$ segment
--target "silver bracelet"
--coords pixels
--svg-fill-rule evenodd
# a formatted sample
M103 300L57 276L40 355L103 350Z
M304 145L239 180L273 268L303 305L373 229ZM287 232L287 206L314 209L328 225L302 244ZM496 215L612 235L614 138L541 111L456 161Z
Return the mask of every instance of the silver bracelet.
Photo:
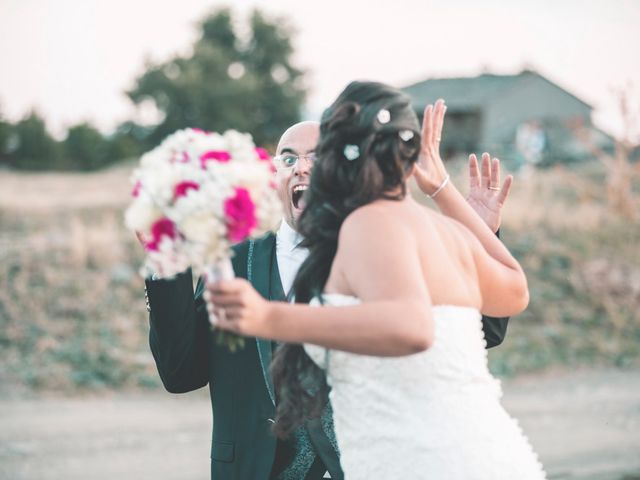
M441 185L431 194L427 194L427 198L433 199L444 189L449 182L450 180L450 176L451 175L447 174Z

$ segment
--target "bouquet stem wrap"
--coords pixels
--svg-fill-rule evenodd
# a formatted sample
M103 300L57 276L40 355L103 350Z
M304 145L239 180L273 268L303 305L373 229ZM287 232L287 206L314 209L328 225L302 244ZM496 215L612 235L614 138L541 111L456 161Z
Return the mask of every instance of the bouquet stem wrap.
M207 284L216 282L222 280L229 280L236 278L230 258L225 258L212 265L205 267L205 278ZM245 341L244 337L228 332L221 330L215 331L217 345L226 345L232 353L245 346ZM214 330L218 319L213 312L213 308L207 308L209 315L209 320L211 325ZM214 307L214 304L207 301L208 307Z

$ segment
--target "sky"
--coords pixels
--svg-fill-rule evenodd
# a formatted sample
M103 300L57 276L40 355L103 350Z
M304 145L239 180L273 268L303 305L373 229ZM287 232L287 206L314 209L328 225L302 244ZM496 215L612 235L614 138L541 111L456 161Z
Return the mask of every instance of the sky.
M106 133L122 121L134 117L144 119L144 112L137 111L123 92L132 86L148 61L160 62L187 51L198 35L197 22L217 7L232 5L240 27L252 9L259 8L272 18L286 23L294 29L295 65L306 70L310 93L305 111L310 118L319 114L351 79L377 80L400 87L432 77L467 76L487 71L500 74L514 74L528 66L595 107L594 121L608 132L619 133L620 125L611 90L631 83L640 92L640 0L367 0L284 0L223 2L212 0L0 0L0 114L15 122L34 108L44 115L52 133L61 138L70 125L89 120Z

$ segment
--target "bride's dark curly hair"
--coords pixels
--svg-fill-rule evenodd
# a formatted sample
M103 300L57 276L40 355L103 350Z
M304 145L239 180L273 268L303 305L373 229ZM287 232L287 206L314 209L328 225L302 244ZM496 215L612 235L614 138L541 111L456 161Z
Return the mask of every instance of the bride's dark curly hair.
M322 116L319 142L315 150L317 158L312 171L305 208L298 221L298 230L304 238L303 245L309 249L309 255L300 268L293 285L296 303L307 303L323 292L336 253L339 231L344 220L355 209L379 199L401 200L406 194L405 180L417 159L420 151L420 127L408 97L399 90L383 84L371 82L351 82ZM308 419L319 416L326 402L328 390L324 374L306 354L300 344L285 344L275 353L271 368L277 392L278 402L273 430L278 437L285 437Z

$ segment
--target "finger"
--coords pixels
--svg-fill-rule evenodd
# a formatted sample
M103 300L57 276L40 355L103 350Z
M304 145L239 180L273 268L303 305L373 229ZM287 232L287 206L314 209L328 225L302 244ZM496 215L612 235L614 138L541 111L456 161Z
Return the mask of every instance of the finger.
M422 146L425 147L430 145L431 134L432 128L432 120L433 106L430 104L426 106L423 116L422 135Z
M225 312L227 320L234 321L236 321L242 318L244 312L244 308L239 306L235 306L234 308L233 306L226 309Z
M480 187L480 179L479 168L477 158L475 154L471 154L469 157L469 179L470 189L472 189Z
M211 303L212 294L211 293L208 288L205 288L202 295L206 303Z
M235 293L227 293L223 294L215 293L211 295L211 302L217 306L227 308L231 306L236 306L242 304L242 300L239 294Z
M498 201L500 205L504 205L505 202L509 195L511 187L513 183L513 177L512 175L508 175L505 180L503 185L499 193L498 197Z
M439 99L436 103L434 114L433 125L433 140L435 146L436 142L438 145L441 141L441 138L444 118L446 107L443 99Z
M481 163L481 187L486 190L490 184L490 176L491 172L490 168L490 157L488 153L483 153Z
M213 294L219 294L239 292L243 290L246 286L246 280L238 278L230 280L218 280L211 283L207 283L207 289Z
M224 316L218 319L215 325L218 329L234 332L238 331L239 327L237 322L229 318L229 314L227 312Z
M207 311L209 319L209 321L212 325L217 326L219 319L217 315L216 314L216 310L212 303L207 303Z
M495 188L500 188L500 160L497 158L493 158L491 163L490 176L491 174L490 183L490 187Z

